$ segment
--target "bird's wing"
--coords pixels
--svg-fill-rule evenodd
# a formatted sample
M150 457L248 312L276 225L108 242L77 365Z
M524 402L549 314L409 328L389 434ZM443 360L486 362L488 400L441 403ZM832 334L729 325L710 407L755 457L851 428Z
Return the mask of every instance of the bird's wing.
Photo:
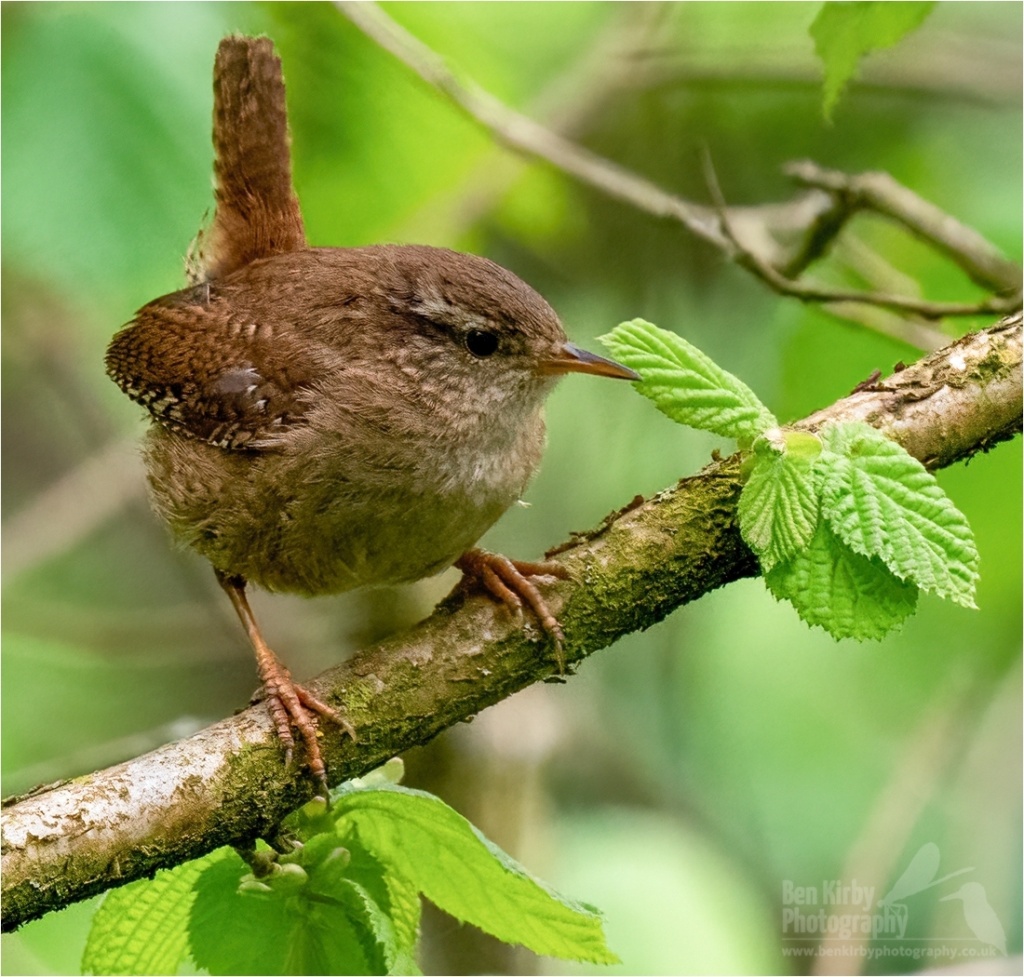
M231 308L210 295L209 286L203 285L156 300L138 311L135 319L115 335L106 352L107 373L130 398L143 405L158 422L180 433L229 450L268 450L279 446L286 428L301 423L320 369L310 346L287 330L274 330L273 323Z

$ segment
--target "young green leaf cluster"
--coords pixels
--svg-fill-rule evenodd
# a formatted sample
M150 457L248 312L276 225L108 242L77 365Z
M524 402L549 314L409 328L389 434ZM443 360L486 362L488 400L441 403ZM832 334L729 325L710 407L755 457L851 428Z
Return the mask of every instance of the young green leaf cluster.
M536 953L596 963L618 962L606 945L598 912L559 896L484 838L470 823L433 795L404 788L379 773L339 787L330 807L317 798L285 821L280 852L263 845L244 857L229 847L109 893L94 918L83 960L83 974L174 974L186 956L211 974L419 974L415 954L419 933L421 894L460 921L471 923L507 942L522 944Z
M738 506L740 533L759 559L768 588L777 598L789 600L806 623L822 627L835 637L881 638L913 612L920 589L973 608L979 556L967 520L953 505L931 474L900 446L867 424L856 422L828 425L819 434L783 429L745 384L720 368L683 338L638 319L618 326L602 339L616 358L641 374L638 391L653 400L659 409L680 423L734 438L748 451L744 464L745 483Z

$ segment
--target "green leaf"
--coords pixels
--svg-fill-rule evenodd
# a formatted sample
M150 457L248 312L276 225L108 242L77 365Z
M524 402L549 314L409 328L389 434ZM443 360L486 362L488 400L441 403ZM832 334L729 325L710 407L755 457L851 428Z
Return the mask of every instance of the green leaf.
M226 849L221 849L206 856L157 873L152 880L142 879L108 893L93 918L82 961L82 973L121 975L146 975L175 974L187 954L188 918L193 904L195 883L202 873L230 852Z
M391 973L417 975L421 973L417 965L416 956L422 907L419 891L414 884L399 874L391 872L385 875L385 883L387 887L390 905L391 919L395 937L394 947L387 946L389 968Z
M828 2L824 4L809 29L817 53L824 65L823 114L829 120L843 88L855 73L860 59L872 51L891 46L920 25L934 6L934 2L892 2Z
M819 454L822 446L816 437L798 432L778 432L776 437L763 436L754 443L754 462L737 507L742 537L758 556L763 570L767 573L777 564L790 558L808 545L813 537L818 520L818 502L812 464L816 449ZM787 443L788 435L795 435L792 449Z
M706 355L676 334L659 328L640 318L617 326L601 340L615 358L641 375L642 381L636 386L639 392L653 401L661 411L677 422L747 443L766 430L777 426L776 419L745 384L719 367Z
M766 574L765 583L776 598L790 600L805 623L823 628L836 638L881 639L914 611L918 592L916 586L898 579L876 558L868 558L852 551L835 536L823 521L819 526L808 548Z
M348 891L348 897L344 900L350 907L352 915L360 915L363 919L365 931L373 934L384 956L384 972L388 974L419 974L419 970L413 952L415 944L411 946L402 946L396 932L394 922L387 909L381 906L369 890L350 879L345 879L342 884Z
M827 427L821 434L826 450L817 462L821 488L821 511L838 537L857 553L879 557L898 576L924 589L968 607L973 607L979 557L972 532L965 516L954 506L932 475L899 445L865 423L854 422Z
M539 954L600 963L618 962L606 945L598 913L565 898L528 874L525 869L479 834L468 821L433 795L395 786L373 790L342 790L334 807L342 822L357 826L359 839L373 854L445 912L478 927L507 942L521 944Z
M287 852L275 852L262 843L247 861L229 848L121 891L98 916L83 965L97 973L175 973L188 949L195 963L213 974L420 974L415 957L421 912L420 891L458 918L541 953L597 962L617 962L606 946L598 914L558 896L479 835L471 825L435 797L393 786L390 777L375 779L381 787L343 787L332 810L322 801L306 804L287 819L281 839L288 839Z
M389 870L361 843L356 826L351 825L344 841L352 853L351 862L345 870L346 882L358 886L381 912L380 917L367 902L367 918L384 950L388 973L419 974L415 953L418 941L421 907L419 892L414 885L398 873ZM319 890L323 883L315 872L314 884Z
M383 951L371 927L367 923L365 897L351 885L338 887L333 896L325 897L307 886L292 892L239 892L239 883L250 868L232 851L229 857L209 867L199 878L189 928L189 939L193 961L214 975L343 974L382 974L387 972Z

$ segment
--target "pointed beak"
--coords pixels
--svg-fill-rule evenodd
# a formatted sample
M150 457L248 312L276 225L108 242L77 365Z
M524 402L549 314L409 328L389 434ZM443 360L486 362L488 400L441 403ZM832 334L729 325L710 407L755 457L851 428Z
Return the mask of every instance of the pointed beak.
M632 370L612 360L597 355L566 342L549 358L541 362L539 370L544 375L560 375L571 372L584 373L600 376L636 381L642 378Z

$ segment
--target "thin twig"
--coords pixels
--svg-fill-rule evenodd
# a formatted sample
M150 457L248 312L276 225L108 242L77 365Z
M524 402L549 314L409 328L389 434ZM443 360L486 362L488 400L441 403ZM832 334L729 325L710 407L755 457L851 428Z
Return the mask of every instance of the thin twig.
M1007 314L1019 308L1019 295L994 296L977 303L952 303L932 302L912 297L873 292L833 289L812 283L801 282L787 277L739 240L733 231L726 206L709 158L705 155L705 176L719 215L721 228L731 247L733 260L750 271L780 294L818 303L852 303L859 302L916 314L927 319L938 319L948 316L976 315L984 313Z
M884 335L904 341L925 351L934 351L945 345L949 338L938 329L911 320L897 319L895 323L889 319L880 319L877 314L883 310L876 306L864 306L854 305L854 310L845 310L843 302L823 304L823 308L845 318L853 319L860 325ZM729 211L725 203L709 151L704 150L702 157L705 180L719 216L722 229L733 247L739 261L749 260L758 268L771 269L772 266L758 258L755 252L740 241L733 228Z

